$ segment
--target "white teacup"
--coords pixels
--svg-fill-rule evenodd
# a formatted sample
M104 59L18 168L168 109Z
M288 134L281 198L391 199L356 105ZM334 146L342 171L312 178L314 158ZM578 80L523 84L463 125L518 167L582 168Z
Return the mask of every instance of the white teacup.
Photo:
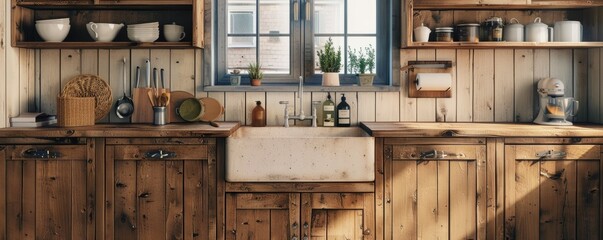
M124 25L125 24L103 23L98 23L90 22L86 25L88 32L93 39L98 42L112 42L120 30Z
M186 35L184 31L184 27L174 23L172 24L168 24L164 25L164 36L167 42L176 42L180 41L185 38Z

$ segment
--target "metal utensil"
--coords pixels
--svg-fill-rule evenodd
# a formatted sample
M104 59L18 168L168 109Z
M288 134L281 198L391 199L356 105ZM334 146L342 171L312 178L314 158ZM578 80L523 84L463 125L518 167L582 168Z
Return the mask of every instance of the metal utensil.
M131 116L134 111L134 109L133 100L126 94L127 84L127 78L126 63L127 61L125 57L123 59L123 97L119 99L116 103L116 112L115 112L118 118L126 118Z
M162 88L166 88L165 85L164 74L164 70L162 67L160 70L160 76Z

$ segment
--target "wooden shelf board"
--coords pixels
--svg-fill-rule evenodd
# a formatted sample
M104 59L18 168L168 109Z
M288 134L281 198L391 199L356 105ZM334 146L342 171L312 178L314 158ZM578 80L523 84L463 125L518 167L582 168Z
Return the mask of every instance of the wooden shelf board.
M599 7L603 6L603 4L586 3L582 4L570 4L566 5L560 4L517 4L515 5L511 4L507 5L493 4L469 5L461 4L448 4L426 5L413 5L413 10L461 10L465 9L470 10L498 10L502 9L509 10L525 10L548 9L581 9L586 8Z
M87 48L194 48L191 42L161 42L147 43L125 42L17 42L15 47L28 48L37 48L60 49Z
M603 42L546 42L542 43L530 42L481 42L477 43L469 42L434 42L420 43L412 42L405 48L586 48L603 47Z

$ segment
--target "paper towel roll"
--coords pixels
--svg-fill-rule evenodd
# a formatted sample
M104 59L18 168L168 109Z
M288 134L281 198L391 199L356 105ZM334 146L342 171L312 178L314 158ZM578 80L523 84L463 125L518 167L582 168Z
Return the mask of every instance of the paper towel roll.
M416 87L418 91L446 91L450 89L452 84L452 78L450 73L418 73L416 77Z

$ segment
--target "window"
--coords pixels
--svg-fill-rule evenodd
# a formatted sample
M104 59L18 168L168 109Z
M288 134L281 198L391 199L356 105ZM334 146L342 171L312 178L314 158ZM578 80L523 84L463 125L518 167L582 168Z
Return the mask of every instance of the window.
M306 83L320 83L322 73L318 67L316 53L330 37L337 48L341 48L342 58L340 74L342 84L356 83L356 76L348 70L349 56L347 52L363 50L370 46L376 49L376 72L375 84L388 84L391 73L391 13L391 0L214 0L215 20L214 42L217 46L214 58L214 77L216 86L229 84L228 75L233 69L240 69L245 75L248 63L259 62L264 72L264 83L284 83L297 82L299 76L304 76Z

